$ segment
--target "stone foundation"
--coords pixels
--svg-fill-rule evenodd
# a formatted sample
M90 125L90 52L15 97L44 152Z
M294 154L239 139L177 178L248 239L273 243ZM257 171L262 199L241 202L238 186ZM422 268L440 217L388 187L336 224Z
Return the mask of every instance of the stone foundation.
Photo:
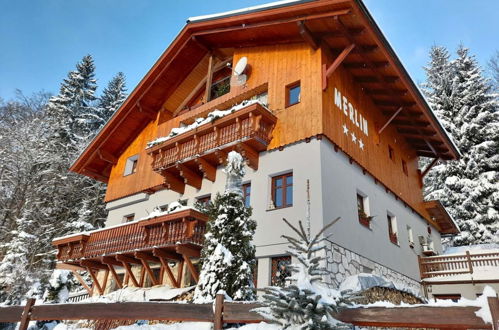
M421 293L421 286L419 282L373 261L340 246L328 240L326 242L327 247L326 252L326 266L330 274L326 280L330 284L334 287L337 288L341 282L343 282L346 277L361 273L371 273L382 277L394 283L398 288L401 287L410 288L408 289L415 293Z

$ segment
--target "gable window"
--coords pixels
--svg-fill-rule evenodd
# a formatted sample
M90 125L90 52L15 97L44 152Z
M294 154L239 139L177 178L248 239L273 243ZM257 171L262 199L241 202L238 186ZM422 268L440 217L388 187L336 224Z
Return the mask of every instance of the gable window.
M289 267L291 264L291 256L282 256L280 257L273 257L271 260L271 286L275 286L284 287L286 286L286 280L291 274Z
M250 203L251 187L251 183L247 183L242 185L243 195L243 199L245 207L250 207Z
M125 215L123 218L123 223L125 223L129 222L134 221L135 215L136 214L128 214L130 215Z
M136 155L129 157L126 161L124 175L125 176L130 175L136 173L137 169L138 161L138 155Z
M388 228L388 232L390 241L395 244L398 244L397 232L396 217L390 214L387 214Z
M395 153L394 149L390 146L388 146L388 153L389 157L393 162L395 159Z
M272 179L272 202L274 208L281 208L288 207L293 205L293 173L287 173L287 174L275 176Z
M356 196L357 200L357 207L359 223L369 228L371 219L368 214L367 207L367 197L362 195L358 192Z
M403 172L407 177L408 175L408 171L407 164L405 160L402 160L402 168Z
M286 107L287 107L291 106L300 102L301 96L301 90L300 81L298 81L286 86Z

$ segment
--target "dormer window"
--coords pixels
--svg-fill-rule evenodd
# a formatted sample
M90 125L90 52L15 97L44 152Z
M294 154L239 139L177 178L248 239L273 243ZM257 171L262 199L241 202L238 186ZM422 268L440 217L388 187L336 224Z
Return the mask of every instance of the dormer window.
M134 155L134 156L129 157L126 162L125 167L124 176L127 176L136 173L137 169L138 161L138 155Z

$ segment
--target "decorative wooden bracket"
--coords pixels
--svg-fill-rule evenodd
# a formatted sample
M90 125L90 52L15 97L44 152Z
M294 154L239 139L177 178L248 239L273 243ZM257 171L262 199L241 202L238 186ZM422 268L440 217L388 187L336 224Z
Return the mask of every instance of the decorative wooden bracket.
M122 264L125 269L127 277L128 277L126 281L123 282L128 282L128 278L131 279L135 287L140 287L139 283L133 273L130 264L133 263L141 263L136 260L122 255L118 255L117 254L116 259L117 260L122 263Z
M259 157L259 153L252 148L246 144L242 143L238 143L236 147L237 151L241 153L241 154L246 160L248 164L248 166L256 170L258 169Z
M195 159L195 162L199 165L199 170L203 172L203 177L213 182L215 181L216 177L216 167L209 163L209 162L202 158L199 157Z
M378 136L396 117L404 108L405 107L400 107L387 121L379 130L378 133Z
M165 179L165 186L169 189L177 192L181 194L183 194L185 190L185 183L176 176L174 174L165 171L162 174Z
M437 156L423 171L420 176L420 179L423 180L423 179L426 175L437 162L438 162L439 158Z
M297 23L299 30L300 34L305 41L314 49L312 50L316 50L319 48L319 44L320 44L315 38L305 24L305 23L302 19L301 21L297 21Z
M156 279L156 278L149 265L148 261L158 262L159 264L160 260L159 259L151 255L141 252L135 252L135 257L141 261L143 268L152 281L153 285L159 285L159 279Z
M180 175L184 178L184 183L185 183L194 187L198 189L200 189L202 185L202 176L201 176L186 166L182 164L177 164L176 167L179 171Z
M327 81L334 72L350 53L355 47L355 43L351 44L345 48L343 50L328 68L327 64L323 64L323 70L322 74L323 80L322 84L323 90L326 90L327 86Z

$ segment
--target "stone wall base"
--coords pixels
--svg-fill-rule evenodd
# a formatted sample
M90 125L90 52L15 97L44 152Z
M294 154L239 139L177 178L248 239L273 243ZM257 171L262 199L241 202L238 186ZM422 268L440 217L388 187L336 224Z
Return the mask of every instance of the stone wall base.
M361 273L370 273L384 278L394 283L398 290L404 288L418 295L422 295L422 289L419 282L402 274L373 261L327 240L326 243L326 266L330 274L326 280L329 284L336 288L349 276Z

